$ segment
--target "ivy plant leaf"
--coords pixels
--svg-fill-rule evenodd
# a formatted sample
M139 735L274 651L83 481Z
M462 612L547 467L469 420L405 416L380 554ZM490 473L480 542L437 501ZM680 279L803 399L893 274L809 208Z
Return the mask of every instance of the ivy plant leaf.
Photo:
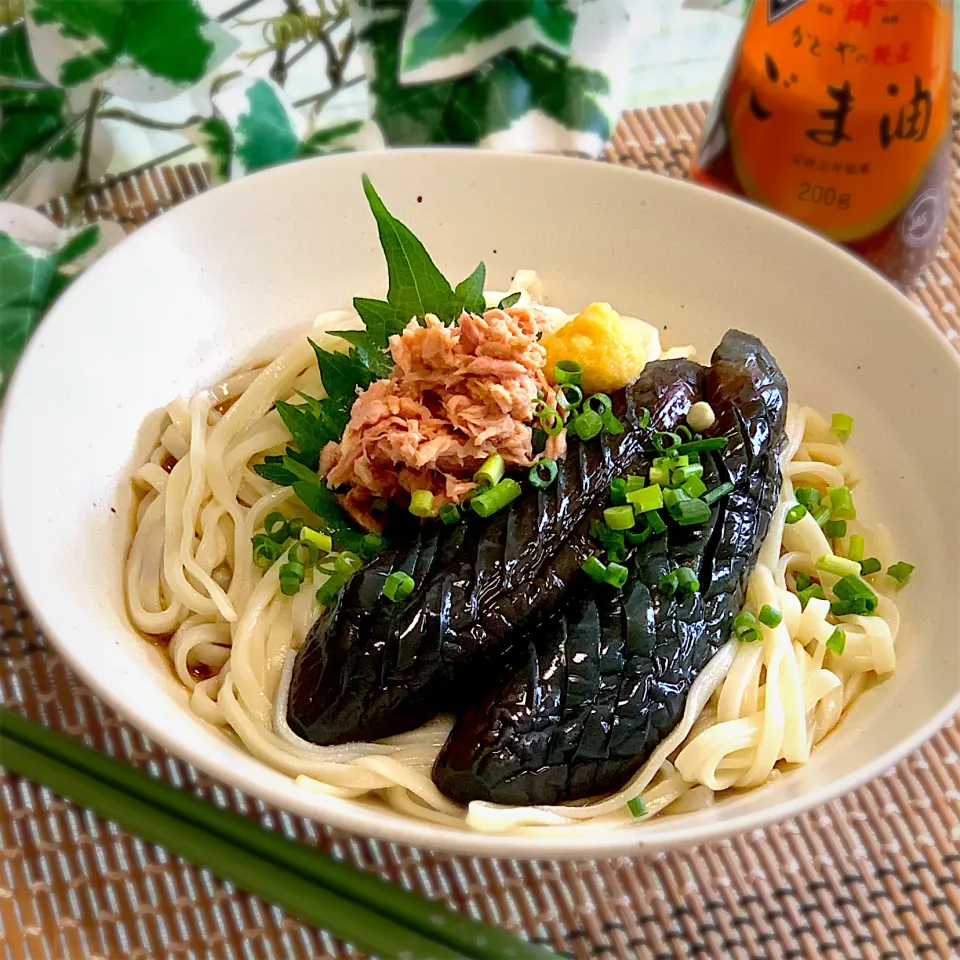
M59 142L50 151L50 158L64 160L76 157L80 148L75 133L69 131L69 106L64 91L51 87L42 87L43 79L35 68L27 43L25 25L19 24L0 34L0 76L36 83L37 89L24 89L0 84L0 115L2 126L0 137L0 191L19 173L25 159L42 151L59 137Z
M211 67L215 45L203 32L211 23L196 0L39 0L35 0L29 14L38 25L55 24L64 38L98 43L97 48L66 59L61 65L59 79L64 86L73 86L88 81L123 62L176 84L188 85L198 82Z
M577 15L566 0L412 0L406 19L402 43L401 80L406 83L449 78L476 68L488 60L514 47L524 47L539 43L555 44L561 53L569 51Z
M290 160L299 155L301 145L295 119L288 109L276 85L266 79L258 79L251 84L246 95L248 110L239 116L236 128L236 156L247 173Z
M429 313L448 323L460 316L459 302L449 283L439 271L419 239L387 210L368 177L363 175L363 188L376 222L388 269L389 280L387 300L402 316L423 318Z
M298 155L302 157L322 156L354 149L353 142L356 135L360 133L364 126L363 121L358 120L343 123L327 128L315 131L305 138L300 146Z
M191 139L204 149L209 160L214 180L221 182L229 181L231 177L234 148L234 139L232 131L228 123L220 117L212 116L202 121L197 127Z
M485 308L484 288L486 276L485 264L481 262L471 275L459 284L456 288L455 293L463 308L468 312L478 314L483 312Z
M51 250L24 246L7 233L0 233L0 395L5 388L15 364L29 337L49 308L73 279L69 268L99 241L99 227L93 224L72 237L68 236Z

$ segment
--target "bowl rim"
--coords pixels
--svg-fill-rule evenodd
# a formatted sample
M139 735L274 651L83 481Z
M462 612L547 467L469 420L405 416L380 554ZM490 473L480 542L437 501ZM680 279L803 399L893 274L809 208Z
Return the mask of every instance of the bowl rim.
M128 723L175 756L232 787L284 810L357 835L434 851L475 857L564 860L632 855L688 847L754 831L797 816L848 793L890 769L941 730L960 709L960 684L953 696L930 720L872 760L817 790L790 796L758 813L737 814L716 823L686 829L684 817L657 819L656 839L644 837L645 827L585 833L571 837L511 836L453 829L346 800L342 809L316 810L308 800L314 795L258 782L256 778L213 760L189 742L181 742L114 689L99 682L96 672L57 637L27 577L21 577L19 557L9 538L6 517L9 507L0 485L0 546L15 588L44 635L79 679ZM845 259L849 269L899 301L913 317L912 335L926 336L949 361L960 385L960 355L907 297L861 259L796 222L752 202L679 179L616 164L556 155L484 151L467 148L411 148L382 151L364 151L302 160L257 172L240 180L222 184L177 205L127 237L124 244L144 244L168 219L200 216L207 206L241 202L246 190L261 190L270 179L285 177L293 167L302 177L307 167L357 164L375 156L379 164L389 154L453 161L462 156L494 164L575 165L581 170L591 168L601 177L641 177L648 188L700 192L702 203L726 210L740 209L733 217L756 217L794 235L796 240ZM30 339L8 385L5 402L0 405L0 467L3 459L5 427L12 405L9 401L41 362L37 337ZM53 306L41 323L65 322L64 302L70 300L68 294ZM114 256L111 250L90 271Z

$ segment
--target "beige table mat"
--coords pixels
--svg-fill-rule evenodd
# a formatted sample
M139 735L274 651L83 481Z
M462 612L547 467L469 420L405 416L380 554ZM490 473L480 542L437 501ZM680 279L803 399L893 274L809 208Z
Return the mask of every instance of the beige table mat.
M960 957L960 725L953 723L890 773L852 794L798 819L731 840L653 857L570 863L463 859L354 837L282 813L218 784L154 745L115 715L72 677L27 614L0 562L0 697L35 718L196 792L385 877L574 957L625 960L816 958L838 960ZM0 778L0 955L7 960L158 960L168 958L263 960L359 957L357 953L263 902L16 776ZM704 112L695 104L626 115L607 150L607 160L683 177ZM111 188L88 203L86 214L136 225L209 186L203 167L186 166L150 171ZM960 227L957 181L948 237L936 263L910 295L942 333L960 347Z

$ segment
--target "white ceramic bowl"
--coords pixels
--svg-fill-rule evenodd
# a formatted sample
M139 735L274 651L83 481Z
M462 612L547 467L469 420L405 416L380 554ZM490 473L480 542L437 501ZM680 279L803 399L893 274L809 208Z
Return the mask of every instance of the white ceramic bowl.
M6 398L0 448L0 517L6 556L25 598L48 636L80 677L132 723L176 754L232 785L289 810L351 831L431 848L480 855L556 858L619 855L703 842L754 828L816 807L877 775L924 741L960 707L960 523L960 362L944 340L904 297L858 261L798 227L739 201L676 181L597 163L475 152L421 151L341 156L278 168L203 195L147 226L86 273L57 304L29 345ZM898 669L890 679L865 695L807 765L766 787L703 811L570 839L496 837L424 824L371 805L308 793L193 716L162 652L136 635L125 618L121 587L124 518L114 512L144 415L241 364L266 339L327 309L347 306L354 295L379 296L386 290L385 268L360 183L361 172L368 172L391 210L417 232L448 276L463 277L483 258L493 287L506 285L518 266L537 269L553 302L572 309L596 298L662 326L672 342L694 342L706 356L730 325L762 336L788 375L792 398L855 416L854 445L872 482L872 515L888 523L904 557L918 566L903 594Z

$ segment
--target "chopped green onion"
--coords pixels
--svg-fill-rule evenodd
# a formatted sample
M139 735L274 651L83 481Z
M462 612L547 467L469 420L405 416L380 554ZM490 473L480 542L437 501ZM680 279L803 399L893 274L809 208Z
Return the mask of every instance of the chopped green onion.
M664 505L671 511L680 502L692 499L683 489L675 488L667 488L662 491L663 501Z
M802 610L809 600L814 598L823 600L827 599L822 586L818 583L812 583L804 589L798 591L798 598L800 599Z
M360 549L360 555L365 561L370 560L387 545L387 541L381 536L374 534L367 534L362 538Z
M634 546L644 543L652 535L653 531L648 519L651 514L644 514L639 518L642 523L642 527L634 530L625 532L625 539L627 544Z
M648 809L644 801L641 796L638 796L627 801L627 806L633 817L637 818L645 816L648 814Z
M708 522L711 515L710 507L701 499L680 500L670 512L679 525L684 526L700 525Z
M665 597L672 597L677 591L679 584L679 577L675 570L663 576L658 582L657 589L660 594Z
M423 518L428 518L434 516L434 494L428 490L417 490L412 495L409 511L412 515Z
M640 418L638 421L639 428L644 429L649 426L651 419L651 413L649 409L644 406L641 410Z
M592 579L597 582L605 582L607 571L607 567L595 556L591 556L581 565L581 569Z
M589 410L578 415L573 422L572 427L573 432L582 440L591 440L599 434L603 426L603 421L600 415L591 410Z
M625 429L622 423L612 412L607 412L602 418L603 429L608 433L612 435L619 435L623 433Z
M284 551L282 545L277 543L267 534L256 534L252 539L253 555L254 564L260 569L268 570Z
M410 595L413 592L415 585L414 579L405 572L401 571L394 571L385 579L382 591L383 595L393 602L398 602Z
M634 527L635 523L635 515L632 505L624 505L622 506L615 506L605 509L603 513L605 523L613 530L617 531L630 529Z
M476 472L473 477L474 481L482 491L483 490L496 485L503 477L505 470L505 463L503 457L499 454L492 454Z
M267 534L277 543L284 544L290 535L288 523L283 515L278 512L272 512L264 519L264 528Z
M804 590L812 584L813 580L806 572L798 571L795 576L796 586L798 592Z
M845 648L846 635L844 630L840 627L836 627L826 642L826 649L837 655L842 655Z
M294 578L280 578L279 582L281 593L286 596L295 596L299 591L304 581Z
M791 525L800 521L807 513L807 508L802 504L798 503L788 509L785 515L785 523Z
M625 541L623 532L613 530L604 523L595 520L591 522L589 532L591 537L597 540L608 551L623 549Z
M563 429L564 424L563 419L560 414L555 408L549 407L545 407L538 413L538 420L543 431L550 437L557 436Z
M670 449L673 454L686 454L697 452L715 451L724 449L728 442L727 437L712 437L684 443Z
M668 431L659 431L653 434L651 442L656 450L661 453L666 453L670 451L679 452L679 448L682 443L682 439L677 433ZM667 443L668 439L671 442Z
M611 481L610 488L610 494L611 502L616 506L620 506L626 504L627 480L624 478L615 478Z
M303 564L293 561L284 564L280 567L278 572L281 590L284 595L295 595L299 590L305 578L305 570Z
M842 413L833 413L831 419L830 430L844 443L851 435L853 423L853 419L850 415Z
M445 524L450 525L454 524L460 521L461 515L459 508L453 503L446 503L440 510L438 515L440 520Z
M290 548L288 554L291 561L294 561L308 568L315 566L319 558L320 552L316 545L308 540L295 541Z
M682 485L688 480L696 478L701 480L703 472L703 466L700 464L679 465L671 471L671 483L678 486Z
M761 639L762 636L757 624L757 618L750 611L742 611L733 619L733 631L738 640L745 642L755 642Z
M658 484L652 483L652 485L627 493L627 500L633 506L636 513L645 513L661 508L664 504L662 487Z
M832 516L837 519L848 520L856 519L856 512L850 491L846 486L841 487L834 487L828 488L827 492L830 499Z
M336 557L334 569L336 573L351 575L357 572L363 566L363 562L358 555L350 551L342 551Z
M294 517L287 522L289 536L295 539L299 538L301 532L305 525L304 521L298 517Z
M570 360L561 360L554 366L554 379L559 384L572 384L579 387L582 386L582 367L578 362Z
M584 410L592 410L602 417L603 417L612 410L612 402L609 396L604 393L596 393L586 398L584 402Z
M865 548L864 538L860 535L852 534L849 539L849 542L847 554L849 559L859 562L863 560Z
M901 585L905 584L909 579L916 566L901 561L890 566L887 570L887 574L895 580Z
M796 490L794 496L797 501L812 511L815 508L819 506L821 499L820 495L817 489L813 487L801 487Z
M730 482L726 482L709 491L700 498L709 506L717 500L734 491L734 484Z
M557 399L558 405L561 409L566 410L577 407L583 400L583 393L580 387L574 384L561 384L557 392Z
M332 539L328 534L315 530L308 526L304 526L300 531L300 541L313 543L321 552L328 553L332 551L333 547Z
M645 486L646 482L644 477L636 475L630 475L625 478L625 489L627 493L632 492L636 490L641 489Z
M692 476L683 483L681 488L686 494L695 499L699 498L708 491L700 476Z
M837 600L854 602L855 606L865 608L866 613L871 614L875 612L878 604L878 597L869 586L861 580L859 576L854 574L849 574L844 576L833 586L832 591Z
M522 489L516 481L509 477L501 480L497 485L473 498L470 502L471 507L480 517L487 518L505 507L522 494Z
M670 483L670 468L666 466L652 466L649 472L650 483L659 485L665 487Z
M813 518L822 529L831 517L831 509L827 506L823 506L816 509L812 514Z
M689 442L694 439L694 435L690 428L685 424L681 424L676 427L676 433L680 435L681 439L685 442Z
M845 520L837 520L831 519L824 524L824 533L827 538L832 539L840 539L846 535L847 525Z
M532 428L532 451L534 455L541 454L544 450L546 445L547 435L545 431L539 427Z
M315 595L318 604L326 607L331 605L335 600L339 592L349 579L349 575L335 575L330 577L327 581L320 586Z
M783 619L782 615L779 610L771 605L767 604L761 608L758 618L763 625L771 628L775 628L780 625Z
M535 464L530 470L528 476L529 482L535 487L541 489L548 487L556 480L559 470L557 463L553 459L547 458L543 458Z
M610 562L607 567L604 578L605 582L616 589L620 589L625 585L629 575L628 569L620 564L615 562Z
M648 523L653 534L658 535L664 533L667 528L666 524L662 518L658 511L654 510L649 512L645 512L644 515Z
M816 562L816 569L833 574L839 577L844 577L849 575L858 576L861 571L859 563L843 557L828 554L820 557Z
M867 576L879 572L881 569L881 563L877 558L871 557L859 562L861 576Z
M678 584L677 588L678 592L692 594L697 592L700 588L699 580L693 570L690 567L682 566L677 569L676 573Z

